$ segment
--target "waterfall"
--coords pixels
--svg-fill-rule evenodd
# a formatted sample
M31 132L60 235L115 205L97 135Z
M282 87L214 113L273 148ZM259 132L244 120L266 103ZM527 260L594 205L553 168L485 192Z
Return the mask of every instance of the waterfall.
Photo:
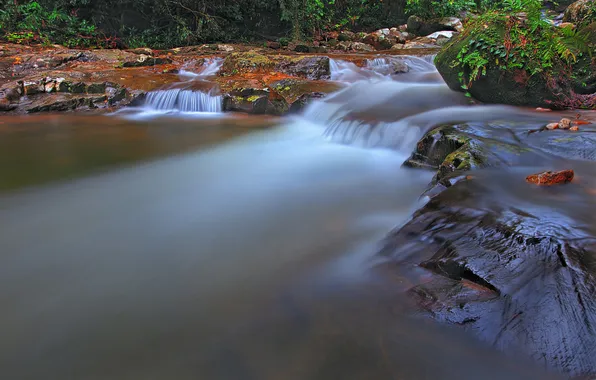
M184 68L179 71L179 75L181 79L192 79L196 78L213 76L217 74L221 68L223 63L223 59L219 58L212 58L208 59L205 59L201 67L201 70L197 73L188 70Z
M150 92L147 96L145 104L146 108L165 111L172 110L183 112L203 112L216 113L222 111L222 97L218 95L213 95L212 92L205 92L180 89L169 89Z

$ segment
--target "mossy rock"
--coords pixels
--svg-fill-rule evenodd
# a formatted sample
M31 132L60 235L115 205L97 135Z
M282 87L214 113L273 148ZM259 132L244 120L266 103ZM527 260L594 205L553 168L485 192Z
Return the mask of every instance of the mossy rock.
M503 26L493 23L481 31L473 28L453 38L435 58L435 66L451 90L467 92L474 98L484 103L501 104L559 109L564 108L593 108L589 96L577 96L577 94L590 95L596 91L593 85L596 80L595 62L586 54L578 55L570 70L560 60L556 60L552 67L544 66L541 73L532 74L528 69L529 64L541 65L541 62L530 62L540 58L534 55L523 59L523 66L519 68L504 61L505 50L496 46L495 53L483 46L478 43L486 36L502 33ZM468 64L462 63L459 55L463 48L464 56L478 54L486 60L483 71L474 79L473 70ZM589 26L583 29L592 45L588 45L588 49L595 49L596 27ZM516 50L511 50L510 54L518 54Z
M447 125L436 127L425 134L417 144L416 149L404 164L406 167L426 169L436 171L432 184L443 183L449 186L449 182L444 180L474 169L492 167L510 166L519 163L523 154L533 154L530 150L522 146L514 140L492 138L487 132L494 128L490 125L482 125L461 124L459 125Z
M570 22L576 24L588 24L592 22L596 21L596 1L592 0L580 0L573 3L566 9L563 20L565 22Z

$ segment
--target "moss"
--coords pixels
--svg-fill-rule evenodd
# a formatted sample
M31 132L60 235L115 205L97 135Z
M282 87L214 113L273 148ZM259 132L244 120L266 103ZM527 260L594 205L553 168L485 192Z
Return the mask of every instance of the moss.
M250 97L246 98L246 101L251 102L251 103L256 101L260 99L261 97L261 95L254 95L252 96L248 96Z

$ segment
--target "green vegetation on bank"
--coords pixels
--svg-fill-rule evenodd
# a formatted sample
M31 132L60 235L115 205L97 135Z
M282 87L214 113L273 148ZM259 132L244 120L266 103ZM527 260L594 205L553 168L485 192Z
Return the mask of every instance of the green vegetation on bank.
M357 31L367 31L404 23L409 15L414 14L424 17L458 16L461 11L474 10L486 0L321 0L36 0L0 0L0 38L21 43L58 43L73 46L109 46L117 44L130 47L148 46L158 48L165 48L203 43L291 38L296 40L309 39L328 31L346 29Z

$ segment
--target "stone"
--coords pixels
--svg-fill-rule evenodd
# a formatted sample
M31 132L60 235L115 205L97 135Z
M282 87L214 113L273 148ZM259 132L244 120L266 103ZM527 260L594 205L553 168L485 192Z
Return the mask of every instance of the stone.
M375 48L369 44L357 42L353 42L350 48L356 51L372 52L375 51Z
M224 44L219 44L216 46L218 51L226 52L230 52L234 51L234 47L230 45Z
M549 130L551 130L558 129L559 127L559 123L551 123L547 124L545 128Z
M574 177L574 170L564 170L556 172L548 171L540 173L530 175L526 177L526 181L530 183L542 186L549 186L568 183L572 181Z
M559 125L559 129L563 129L565 130L570 128L571 126L571 120L567 118L564 118L560 120Z
M310 51L310 47L307 45L301 44L299 44L295 46L294 51L301 53L307 53Z
M579 131L579 126L575 125L576 126L573 126L568 130L573 131L576 132L574 131Z
M281 48L281 44L278 42L273 41L269 41L266 43L266 47L272 49L277 50Z
M341 42L354 41L355 37L355 33L354 33L350 31L341 31L338 36L338 40Z
M410 33L417 33L422 26L423 22L423 21L420 17L413 15L407 19L407 31Z

